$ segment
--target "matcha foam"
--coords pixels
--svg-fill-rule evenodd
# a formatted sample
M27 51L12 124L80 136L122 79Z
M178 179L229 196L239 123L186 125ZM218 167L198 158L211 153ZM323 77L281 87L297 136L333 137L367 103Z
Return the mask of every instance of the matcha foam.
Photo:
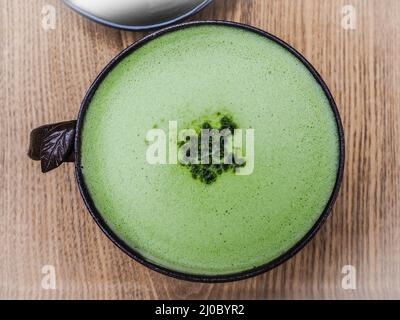
M291 53L276 43L252 32L229 26L204 25L190 27L165 34L144 45L121 61L107 76L96 91L85 116L82 137L82 161L84 180L98 210L115 233L149 261L176 271L202 275L222 275L245 271L269 262L286 252L302 239L318 220L332 193L338 172L339 154L338 129L332 109L324 92L307 68ZM146 133L155 126L168 130L168 120L177 121L181 129L188 128L188 124L201 123L214 114L230 113L241 129L253 128L255 132L255 163L253 175L222 174L214 183L208 185L194 179L182 165L149 165L146 160Z

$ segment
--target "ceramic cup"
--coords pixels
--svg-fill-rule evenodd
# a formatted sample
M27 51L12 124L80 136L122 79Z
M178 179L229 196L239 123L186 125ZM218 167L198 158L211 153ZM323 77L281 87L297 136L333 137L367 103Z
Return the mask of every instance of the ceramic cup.
M153 270L157 271L169 276L190 281L209 282L223 282L240 280L254 276L270 270L283 263L294 255L305 246L321 227L328 217L336 199L342 180L344 168L344 133L338 110L333 98L327 86L315 69L301 54L284 42L271 34L247 25L224 21L206 21L181 24L158 31L133 44L115 57L97 77L88 90L82 104L76 120L42 126L31 132L29 152L29 157L35 160L41 161L42 171L47 172L59 166L64 162L75 162L76 179L83 199L90 213L98 225L111 241L124 252L132 258ZM91 100L99 86L111 70L127 56L135 53L136 50L145 44L167 33L195 25L224 25L238 28L253 32L277 43L297 57L309 71L320 85L327 97L335 117L338 130L339 158L339 165L335 184L330 198L315 224L303 238L288 251L272 261L266 264L251 270L234 274L218 276L209 276L186 274L168 269L148 261L116 235L107 224L96 207L88 191L84 178L81 165L82 145L81 141L82 131L85 115L90 105Z

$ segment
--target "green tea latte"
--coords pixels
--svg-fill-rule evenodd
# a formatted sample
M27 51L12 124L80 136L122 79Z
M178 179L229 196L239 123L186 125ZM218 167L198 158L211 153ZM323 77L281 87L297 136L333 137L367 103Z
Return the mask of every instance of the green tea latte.
M114 232L130 246L149 261L172 270L197 275L223 275L246 271L265 264L285 253L304 237L317 221L331 196L337 176L339 163L338 129L334 114L322 88L298 58L277 43L255 33L231 26L213 25L198 25L167 33L147 43L123 59L107 76L96 91L85 116L82 135L82 170L85 182L97 209ZM194 168L178 164L153 165L145 157L149 147L147 136L150 129L157 128L168 132L170 121L175 121L180 129L191 128L197 130L207 123L218 129L225 117L241 129L254 129L254 171L248 175L236 175L233 167L221 171L219 167L212 167L213 173L207 173L201 165Z

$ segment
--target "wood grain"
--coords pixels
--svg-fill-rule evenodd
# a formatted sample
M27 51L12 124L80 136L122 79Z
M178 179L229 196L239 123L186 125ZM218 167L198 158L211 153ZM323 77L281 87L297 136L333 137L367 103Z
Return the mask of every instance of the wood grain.
M0 122L0 242L0 298L67 299L216 299L242 298L246 299L335 298L400 298L400 105L400 0L218 0L193 19L227 19L251 24L275 34L295 47L307 57L321 73L332 90L342 115L347 141L347 160L344 184L332 216L312 242L293 259L271 272L249 280L226 284L194 284L168 278L149 270L130 259L113 246L97 227L87 212L79 195L72 165L67 165L45 176L40 173L39 164L29 161L26 155L30 129L46 123L74 119L86 90L102 67L119 51L144 35L114 30L91 22L74 13L56 0L0 0L1 71L0 84L1 111ZM341 27L342 5L353 4L358 15L357 30L345 30ZM46 4L54 5L57 13L56 30L45 31L41 25L42 7ZM357 268L357 290L342 290L342 266L350 264ZM41 286L43 265L54 265L57 273L57 290L44 290Z

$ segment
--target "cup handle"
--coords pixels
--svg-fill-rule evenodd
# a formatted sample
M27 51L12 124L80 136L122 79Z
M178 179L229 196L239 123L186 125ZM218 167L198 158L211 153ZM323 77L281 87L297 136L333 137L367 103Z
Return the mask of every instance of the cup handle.
M44 174L58 167L65 162L75 162L74 145L77 121L73 121L70 121L47 125L42 126L31 131L28 155L32 160L41 161L41 169Z

